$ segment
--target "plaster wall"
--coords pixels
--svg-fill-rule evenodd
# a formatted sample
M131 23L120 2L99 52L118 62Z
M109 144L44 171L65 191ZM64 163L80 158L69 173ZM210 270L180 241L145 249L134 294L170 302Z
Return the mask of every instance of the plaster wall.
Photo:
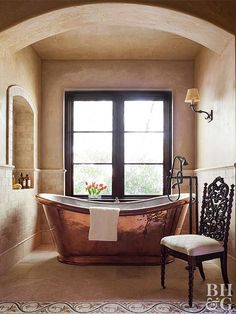
M236 155L235 118L235 43L233 39L227 46L221 55L216 54L208 49L203 48L196 58L195 69L195 80L199 90L201 100L199 104L199 108L208 111L213 108L213 121L209 123L204 119L202 114L197 116L197 135L196 168L202 168L215 167L225 165L230 165L234 164Z
M24 88L30 94L35 105L39 110L40 105L41 69L41 62L31 46L13 55L5 55L5 57L0 59L0 73L2 73L0 83L0 143L1 147L0 154L0 273L4 272L29 253L31 249L39 244L41 240L38 211L34 196L38 191L38 176L35 172L35 182L34 189L24 190L12 190L12 175L13 167L6 165L6 147L7 125L7 88L11 85L19 85ZM35 145L37 147L37 139Z
M213 109L213 121L208 124L201 113L197 115L196 135L196 171L199 181L199 191L202 191L204 182L210 183L218 176L222 176L227 184L235 184L236 176L236 170L235 166L236 156L236 143L235 130L236 126L235 119L236 115L235 92L235 43L233 39L227 46L223 52L219 55L207 49L203 48L196 59L195 66L195 84L199 89L200 96L201 100L199 104L199 108L206 111ZM236 241L235 243L236 233L235 202L234 202L230 229L229 248L231 271L231 276L236 277L235 265L236 263Z

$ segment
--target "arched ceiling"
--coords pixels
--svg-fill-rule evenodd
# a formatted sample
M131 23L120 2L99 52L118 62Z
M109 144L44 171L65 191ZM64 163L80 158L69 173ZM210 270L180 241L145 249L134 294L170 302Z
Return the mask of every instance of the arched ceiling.
M36 42L51 36L75 29L79 29L82 25L95 25L111 27L134 27L142 29L146 29L162 31L172 33L189 39L209 48L218 53L221 53L233 35L210 23L195 17L179 12L163 8L145 5L133 4L109 3L101 3L97 4L92 4L70 7L54 11L29 19L14 26L0 33L0 37L1 49L7 49L13 52L21 49Z
M194 59L202 46L190 40L177 35L166 32L139 27L117 26L107 26L92 24L82 24L79 28L50 37L36 43L32 45L41 59L72 60L96 60L110 60L108 59L124 60L128 59L139 60L144 59L148 60L152 59L167 60L190 60Z

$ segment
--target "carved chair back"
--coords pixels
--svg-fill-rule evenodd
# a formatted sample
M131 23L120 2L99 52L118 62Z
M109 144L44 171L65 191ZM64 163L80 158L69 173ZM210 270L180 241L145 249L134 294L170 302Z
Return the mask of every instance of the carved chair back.
M222 241L225 248L227 251L227 245L229 233L230 223L232 208L234 192L234 185L231 185L231 188L225 183L223 177L218 177L210 184L205 183L204 186L202 205L200 223L200 230L199 234L202 234L208 237L214 238L219 241Z

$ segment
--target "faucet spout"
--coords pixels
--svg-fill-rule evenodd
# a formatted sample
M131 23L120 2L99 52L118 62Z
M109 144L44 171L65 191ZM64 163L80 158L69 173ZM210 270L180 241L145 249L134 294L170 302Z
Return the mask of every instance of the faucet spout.
M120 201L118 197L116 197L114 201L114 203L120 203Z

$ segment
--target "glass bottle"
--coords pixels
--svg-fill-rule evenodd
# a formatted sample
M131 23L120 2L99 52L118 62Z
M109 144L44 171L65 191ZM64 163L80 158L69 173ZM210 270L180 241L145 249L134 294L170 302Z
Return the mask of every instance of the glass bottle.
M29 175L27 173L26 175L26 188L31 188L31 179Z
M23 181L24 179L23 174L22 172L18 180L18 183L21 184L22 188L23 186Z
M26 187L26 179L27 178L23 177L22 186L23 189L27 188Z

